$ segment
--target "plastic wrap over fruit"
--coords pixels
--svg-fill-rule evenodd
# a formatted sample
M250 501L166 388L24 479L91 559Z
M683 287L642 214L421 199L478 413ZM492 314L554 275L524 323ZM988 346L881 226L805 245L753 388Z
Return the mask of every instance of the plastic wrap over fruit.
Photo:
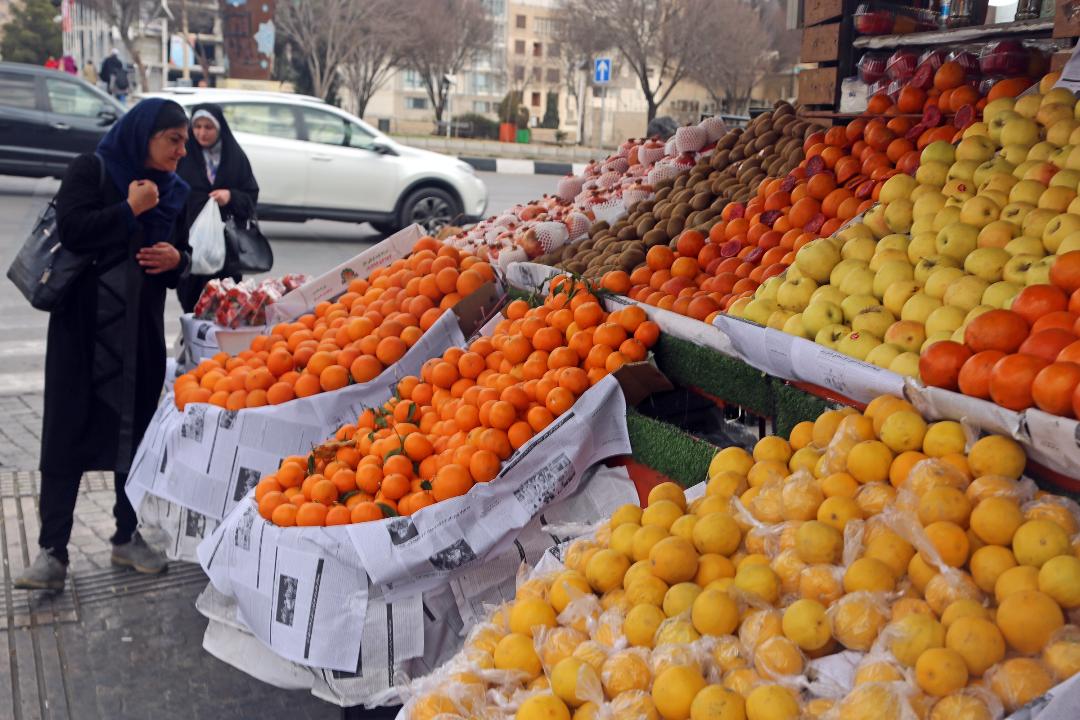
M1012 713L1028 703L1042 696L1054 686L1054 678L1045 664L1039 660L1025 657L1013 657L989 668L984 674L983 679L985 685L1003 705L1006 713Z
M858 591L843 596L829 607L827 611L834 637L842 645L850 650L866 652L872 648L879 634L889 621L890 614L889 593L881 592Z
M915 686L900 682L874 682L858 685L834 707L830 714L825 715L827 720L920 720L912 705L912 700L917 693Z

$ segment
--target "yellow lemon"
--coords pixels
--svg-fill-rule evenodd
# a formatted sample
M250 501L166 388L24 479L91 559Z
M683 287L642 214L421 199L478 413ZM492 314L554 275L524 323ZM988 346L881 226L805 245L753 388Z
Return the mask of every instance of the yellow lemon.
M515 720L572 720L569 710L564 702L554 695L549 693L541 693L531 697L521 704L515 716Z
M969 568L973 579L978 587L983 591L989 593L994 592L996 582L1002 573L1018 565L1009 548L995 545L987 545L975 551L969 560Z
M556 612L549 603L539 598L524 598L514 602L510 613L509 624L511 632L532 637L536 627L556 627Z
M641 526L635 523L623 523L612 530L610 539L608 544L610 548L628 557L632 557L633 553L633 540L634 536Z
M707 496L717 496L725 498L729 498L733 496L740 495L748 489L748 482L747 477L731 471L723 471L711 476L706 487L706 492Z
M643 510L637 505L628 503L619 507L613 512L609 521L610 528L614 529L625 523L639 524Z
M501 670L512 670L524 673L530 679L538 677L541 672L541 662L534 648L532 638L527 635L516 633L510 633L501 639L495 648L493 655L495 668Z
M672 618L662 623L656 634L654 642L656 646L669 645L686 645L695 641L701 637L691 623L685 620Z
M1044 563L1056 556L1070 554L1071 550L1067 534L1058 524L1047 520L1029 520L1021 525L1016 531L1012 540L1013 553L1019 564L1041 568Z
M545 667L552 667L564 658L572 656L579 645L587 640L587 636L573 628L560 626L552 629L544 634L539 655Z
M777 636L766 639L754 649L754 666L758 673L767 678L773 678L784 676L798 675L802 673L804 665L804 659L796 644L786 636Z
M863 513L856 501L852 498L838 496L825 499L818 508L817 521L824 523L841 532L849 521L863 518Z
M582 660L574 657L569 657L557 663L551 671L550 678L551 689L556 696L571 707L575 707L591 699L603 699L600 679L594 668Z
M684 582L673 585L666 593L662 603L662 608L668 617L674 617L690 610L696 599L702 592L702 588L692 582Z
M940 621L947 631L954 621L964 617L972 617L986 619L991 619L992 616L988 609L977 600L964 598L957 600L949 604L941 616Z
M623 588L627 590L632 583L644 577L653 577L650 564L647 559L634 562L626 572L623 579Z
M1006 651L1005 639L997 626L987 618L966 616L958 618L950 625L946 634L945 646L959 654L965 663L969 673L976 677L981 676L990 667L1003 659Z
M1046 645L1053 633L1064 625L1064 617L1060 607L1050 596L1038 591L1025 590L1009 595L1001 601L995 616L996 622L1009 645L1018 651L1030 655L1038 652Z
M667 617L659 606L642 604L632 608L625 618L623 625L623 633L631 645L637 647L652 647L655 635L661 624Z
M842 578L841 569L832 565L824 564L816 564L806 568L800 576L798 593L802 598L814 599L826 605L830 605L843 595Z
M898 578L904 575L912 557L915 553L913 546L891 530L886 529L877 533L873 538L866 542L864 556L881 562L888 566L894 576Z
M613 654L604 661L600 676L604 690L610 698L622 693L634 690L648 690L652 679L651 673L648 664L640 651L634 650L623 650Z
M889 478L890 483L895 487L899 489L904 485L915 466L920 462L927 459L926 455L918 451L906 451L898 454L894 459L890 467Z
M753 457L742 448L731 446L719 451L710 462L709 473L710 478L721 472L734 472L744 477L748 474L754 462Z
M966 528L972 511L971 503L962 490L949 486L939 486L931 489L919 498L917 506L917 512L920 522L925 526L940 521L947 521Z
M587 579L583 574L575 571L567 571L557 575L549 590L549 601L556 614L561 613L569 603L578 598L591 593L591 588Z
M846 472L837 472L829 475L821 479L820 486L823 493L827 498L837 496L853 498L856 492L859 488L859 484L851 475Z
M700 690L694 698L690 707L690 720L745 720L745 701L741 695L719 685L710 685Z
M844 419L844 414L836 410L830 410L823 413L814 421L813 432L813 444L820 448L826 448L836 432L840 423Z
M691 514L684 515L676 520L672 525L670 529L671 534L682 538L686 540L692 541L694 527L700 519L697 515Z
M860 591L879 592L885 592L892 591L895 587L895 579L889 567L879 560L867 557L863 557L854 561L847 569L844 574L843 585L846 592L851 593Z
M797 450L792 456L788 463L788 469L792 473L802 470L813 473L820 459L824 453L815 446L809 446Z
M677 666L666 669L654 679L652 689L653 702L662 717L666 720L684 720L690 717L690 710L694 697L706 686L706 682L699 669L688 666Z
M717 554L706 553L699 556L698 571L693 581L703 588L716 580L724 578L734 578L735 572L735 566L727 557Z
M594 554L585 567L585 575L592 588L600 593L606 593L616 588L621 587L624 575L630 566L630 561L625 554L609 549L603 549Z
M925 651L920 655L916 663L916 682L921 689L930 695L940 697L959 690L967 685L968 677L968 670L963 658L955 651L945 648L933 648Z
M831 622L833 635L847 649L863 651L869 650L877 636L888 620L887 616L873 596L867 593L855 593L841 598L834 607Z
M660 715L650 695L643 691L628 691L613 698L610 704L610 709L614 717L634 718L638 720L660 720Z
M936 567L925 562L922 556L917 552L909 563L907 573L914 587L921 592L925 590L931 579L936 576L939 572Z
M599 672L607 656L607 650L597 642L592 640L584 640L572 651L572 656L583 660Z
M914 666L919 656L927 649L944 647L945 635L944 627L935 619L920 613L914 613L890 624L886 630L892 637L890 648L894 656L904 665Z
M999 575L995 583L994 590L995 597L999 605L1007 597L1018 592L1029 590L1038 591L1038 569L1031 566L1015 566L1004 571Z
M798 474L788 478L781 487L781 515L784 520L793 521L804 521L814 519L820 504L826 499L818 480L806 474Z
M847 472L861 483L884 482L888 480L890 467L893 459L893 453L883 442L875 440L858 442L849 452L846 459Z
M718 554L724 556L728 556L736 550L741 542L742 536L738 525L735 520L730 514L717 512L703 517L695 524L692 534L692 540L697 551L704 554Z
M767 461L775 461L787 463L791 456L793 451L789 443L782 438L777 436L766 436L757 442L753 450L753 459L758 462Z
M675 482L668 481L658 484L650 490L648 497L647 505L650 505L661 500L665 500L673 502L685 511L687 506L687 502L683 488Z
M946 521L937 521L923 528L941 560L946 564L955 567L961 567L968 559L970 548L970 542L964 530L957 524ZM920 549L919 554L928 563L932 563L932 558Z
M734 586L742 591L756 596L760 599L770 604L775 604L779 598L780 582L775 572L767 565L745 563L738 568L734 581Z
M746 697L746 714L747 720L797 720L800 714L799 704L793 692L785 686L772 684L765 684L756 686Z
M854 678L854 684L858 685L866 683L897 682L905 680L903 670L892 662L880 660L878 661L864 662L857 668Z
M781 612L771 609L752 609L745 613L741 624L738 629L738 636L744 647L754 650L766 640L773 637L781 636L783 632L782 627L782 617Z
M798 450L810 444L813 440L813 431L814 423L811 421L802 421L795 425L792 429L789 435L789 443L794 450Z
M1043 650L1042 657L1044 662L1051 671L1058 682L1065 680L1080 672L1080 637L1075 626L1069 626L1059 632Z
M966 445L966 438L962 425L955 421L941 421L931 424L924 435L922 451L931 458L938 458L955 453L963 453Z
M695 501L693 505L693 513L700 518L717 512L730 513L730 497L725 497L718 495L708 495Z
M825 606L815 600L805 599L800 599L791 604L784 612L782 624L784 634L800 648L809 651L817 650L823 647L828 643L832 636Z
M974 694L968 694L960 691L941 698L934 706L930 713L929 720L993 720L993 715L983 698Z
M1013 439L998 435L989 435L976 441L972 446L968 454L968 464L972 474L976 477L987 475L1001 475L1015 480L1020 478L1026 464L1026 454L1022 446Z
M1029 658L1013 658L1002 663L988 675L990 688L1003 704L1008 713L1014 712L1024 705L1047 692L1053 685L1053 680L1049 672L1039 661Z
M645 525L635 532L632 545L633 549L632 559L636 562L644 561L648 560L650 551L655 544L671 535L666 528L656 525Z
M669 530L674 522L683 515L683 508L669 500L660 500L651 504L643 511L640 524L643 526L659 526L665 530Z
M824 522L813 520L802 523L797 530L795 548L801 560L809 564L830 564L838 562L843 551L843 536L838 529Z
M648 604L661 607L669 588L668 584L651 574L638 578L626 588L628 599L632 605Z
M991 545L1009 546L1017 529L1023 524L1023 516L1017 503L1010 498L993 496L985 498L978 502L971 514L970 519L971 530L984 542Z
M694 599L691 610L691 620L696 630L703 635L727 635L734 632L739 622L739 613L737 604L728 593L714 589L707 589Z
M882 442L895 453L900 453L921 450L927 429L927 424L917 412L905 410L899 410L888 415L881 426L880 437Z
M663 539L653 545L649 552L649 558L653 574L670 584L674 584L691 580L696 576L698 562L698 553L692 544L683 538L672 536Z
M1068 610L1080 607L1080 559L1073 555L1062 555L1052 558L1043 564L1038 573L1038 589L1052 598L1063 608Z

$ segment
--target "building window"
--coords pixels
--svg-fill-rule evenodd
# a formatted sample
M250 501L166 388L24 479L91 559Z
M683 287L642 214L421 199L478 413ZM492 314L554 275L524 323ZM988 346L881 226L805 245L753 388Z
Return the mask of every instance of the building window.
M525 67L517 64L514 68L514 77L515 81L523 81L525 78Z
M559 69L553 68L548 68L546 71L546 82L551 83L558 83L560 80L560 73Z
M534 107L539 107L541 103L541 92L531 92L531 105Z
M525 55L525 46L526 44L524 40L515 40L514 49L515 54L521 55Z
M561 53L561 45L557 42L548 42L548 57L558 57Z
M557 24L557 20L549 17L536 17L533 21L533 28L535 33L540 36L550 37L556 35Z
M405 71L403 80L405 89L418 90L423 88L420 76L416 71L410 69Z
M484 114L491 112L491 103L484 101L473 101L473 112L477 113Z
M408 97L406 100L406 108L412 110L426 110L429 106L427 97Z
M526 29L526 15L517 14L515 17L515 27L519 29Z
M532 55L535 57L543 57L542 47L542 43L538 42L534 42L532 48Z
M532 67L532 80L535 82L540 82L542 78L542 69L539 67Z

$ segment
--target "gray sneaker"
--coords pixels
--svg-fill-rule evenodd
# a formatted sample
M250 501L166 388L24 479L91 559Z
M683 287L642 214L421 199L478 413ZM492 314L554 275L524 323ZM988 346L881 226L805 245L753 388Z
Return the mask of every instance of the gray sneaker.
M62 591L65 585L67 570L67 565L56 558L46 550L41 550L30 567L14 581L14 587L18 589L30 589Z
M140 534L136 532L133 536L131 541L125 544L114 544L111 557L112 565L131 567L138 572L148 574L159 574L167 568L167 561L164 555L147 544L142 538Z

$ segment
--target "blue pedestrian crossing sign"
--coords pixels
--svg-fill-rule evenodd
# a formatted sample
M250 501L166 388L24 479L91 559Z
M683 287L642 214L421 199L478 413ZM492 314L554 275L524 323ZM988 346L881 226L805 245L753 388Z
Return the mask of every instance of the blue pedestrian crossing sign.
M594 58L594 84L606 84L610 82L611 76L611 58Z

